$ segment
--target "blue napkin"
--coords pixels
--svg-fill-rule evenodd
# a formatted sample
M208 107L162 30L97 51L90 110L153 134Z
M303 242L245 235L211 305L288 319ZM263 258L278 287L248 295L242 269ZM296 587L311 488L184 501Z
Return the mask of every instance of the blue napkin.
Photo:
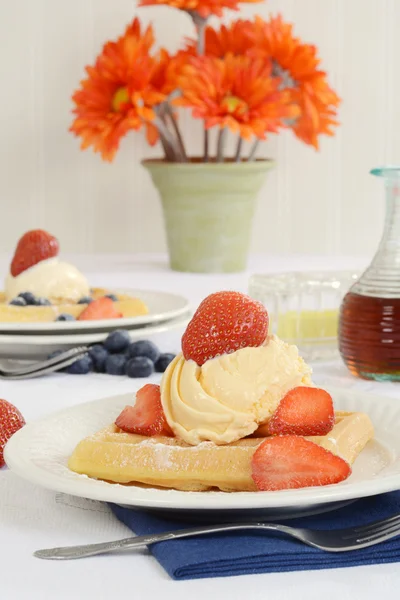
M149 550L173 579L181 580L251 574L322 569L395 562L400 561L400 536L372 547L341 553L328 553L305 545L298 541L268 533L245 533L218 534L199 538L191 538L162 542L149 546ZM360 500L340 509L321 515L289 520L286 524L300 527L331 530L361 525L390 516L400 511L400 491ZM138 535L150 534L189 527L195 527L195 523L180 522L158 517L153 514L124 508L110 503L114 515ZM204 521L198 525L205 525Z

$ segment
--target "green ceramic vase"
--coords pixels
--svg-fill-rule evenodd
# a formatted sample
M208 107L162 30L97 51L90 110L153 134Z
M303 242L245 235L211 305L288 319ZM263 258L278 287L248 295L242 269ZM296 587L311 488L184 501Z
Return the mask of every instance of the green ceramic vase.
M177 271L204 273L240 272L246 268L254 212L258 193L273 162L269 160L246 162L204 163L195 161L187 163L169 163L162 160L145 160L142 164L148 170L159 193L163 209L171 268Z

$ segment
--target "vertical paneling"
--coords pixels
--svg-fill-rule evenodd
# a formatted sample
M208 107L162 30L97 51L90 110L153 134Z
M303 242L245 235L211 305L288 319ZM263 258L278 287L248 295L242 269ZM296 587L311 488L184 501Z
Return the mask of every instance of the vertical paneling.
M400 37L398 34L398 25L400 22L400 3L395 0L392 0L392 20L390 24L392 45L391 49L392 57L388 57L390 62L391 78L392 84L391 95L392 107L393 113L391 118L392 120L389 126L393 127L390 136L392 140L391 155L389 158L391 162L400 162L400 129L398 125L400 122L400 102L397 101L400 96L400 81L398 63L400 56Z
M40 221L42 214L41 195L38 190L42 186L41 151L39 139L40 135L36 114L38 105L35 83L35 74L40 66L38 54L38 23L41 13L41 4L37 3L36 11L24 0L17 0L7 6L0 5L0 23L2 46L0 69L2 84L2 92L0 96L1 131L0 138L0 204L2 211L0 222L0 244L4 250L15 244L13 234L29 227L34 223L35 217Z
M372 0L363 4L363 10L353 2L343 2L343 43L346 50L342 76L342 94L343 100L341 138L342 145L341 156L341 163L343 190L341 225L342 238L341 249L344 253L356 251L362 252L374 250L378 242L384 209L382 184L369 174L369 169L388 160L385 150L391 136L395 135L390 113L386 109L389 90L390 66L386 64L387 49L389 44L388 9L391 0ZM360 26L354 27L358 19Z
M4 213L0 223L0 251L9 251L20 234L29 227L44 226L59 236L66 251L89 252L160 251L166 247L158 198L147 173L140 165L140 159L159 155L160 149L148 147L142 134L131 134L122 142L120 152L111 166L90 152L79 152L79 142L67 132L71 122L71 95L84 75L84 65L92 62L106 40L117 36L137 13L145 24L153 20L159 44L175 50L184 36L192 34L194 29L188 16L165 7L137 9L135 0L15 0L0 3L0 33L3 51L0 56L0 73L3 84L0 105L2 124L0 140L0 205ZM276 159L276 167L269 175L261 194L255 221L252 248L254 252L361 254L372 253L379 238L384 209L382 185L367 173L370 168L383 162L400 163L400 80L397 74L400 40L395 27L400 21L400 2L393 0L270 0L264 4L243 5L243 14L247 16L280 12L294 23L296 34L319 47L323 68L328 71L330 81L343 99L340 114L341 127L336 137L323 139L319 153L301 144L289 133L269 139L258 154ZM181 121L190 154L198 153L201 147L201 130L185 113ZM225 20L236 17L232 12Z
M321 149L318 153L312 148L304 145L290 135L284 160L287 192L290 205L290 217L287 228L291 252L309 253L320 252L324 253L329 251L330 231L330 204L334 201L337 205L336 210L340 210L340 198L332 198L334 173L338 170L335 159L335 148L340 142L339 138L334 140L327 138L321 140ZM291 18L295 25L295 31L305 42L317 44L322 61L322 68L328 71L330 83L337 88L335 77L337 65L337 35L336 12L340 0L326 0L322 3L317 0L302 0L301 4L295 1ZM314 26L318 22L318 29Z
M94 163L93 156L85 156L78 151L79 143L67 132L71 122L71 94L76 84L82 77L84 64L93 58L92 1L51 2L43 0L44 8L41 21L43 34L41 64L37 74L38 81L37 92L38 96L37 119L41 126L46 178L43 202L45 207L45 226L50 230L58 233L64 242L67 249L81 251L93 249L93 224L92 220Z
M279 253L289 253L291 243L289 229L283 225L288 225L290 221L291 200L289 196L288 184L289 180L287 169L287 151L290 141L287 132L279 136L271 135L266 143L262 145L258 154L261 157L268 157L276 161L274 169L268 174L268 178L260 194L258 207L253 229L253 242L252 247L254 252L270 253L279 247ZM280 12L284 13L288 19L292 18L293 7L295 0L271 0L268 4L268 9L264 5L258 5L252 6L252 12L260 14L262 6L264 15L268 11L274 14Z

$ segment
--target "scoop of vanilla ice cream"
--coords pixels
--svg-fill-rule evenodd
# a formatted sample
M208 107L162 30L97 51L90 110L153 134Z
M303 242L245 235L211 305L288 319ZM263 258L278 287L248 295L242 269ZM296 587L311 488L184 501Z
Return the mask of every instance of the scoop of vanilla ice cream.
M289 390L300 385L311 385L311 369L299 355L297 347L284 342L272 334L261 347L240 349L233 353L220 356L207 361L200 367L192 360L186 361L180 353L169 366L164 374L161 385L161 399L166 418L174 433L189 444L196 445L206 440L221 444L233 442L254 432L276 409L280 401Z
M63 299L73 301L77 301L81 298L90 294L90 287L85 277L74 265L64 262L59 261L57 257L42 261L14 277L9 273L6 278L5 283L5 291L7 300L11 300L23 292L29 291L36 296L41 297L58 300Z

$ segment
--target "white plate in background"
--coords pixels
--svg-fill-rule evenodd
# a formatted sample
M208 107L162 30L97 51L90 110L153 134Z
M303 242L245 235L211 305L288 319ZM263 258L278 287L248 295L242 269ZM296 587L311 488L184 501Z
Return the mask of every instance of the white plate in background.
M139 298L149 307L149 314L134 317L115 319L107 319L95 321L70 321L60 322L12 323L0 322L0 333L7 332L17 335L47 334L56 333L62 335L66 335L76 332L88 332L109 331L118 328L131 328L168 321L187 314L190 309L189 300L183 296L163 291L125 289L110 290L110 293L120 293Z

